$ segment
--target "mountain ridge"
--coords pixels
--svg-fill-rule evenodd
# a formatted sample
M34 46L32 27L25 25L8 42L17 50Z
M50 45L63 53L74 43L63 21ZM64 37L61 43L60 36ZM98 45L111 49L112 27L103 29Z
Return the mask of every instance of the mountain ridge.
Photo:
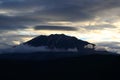
M62 51L62 49L66 50L71 49L77 49L78 51L88 49L94 50L94 49L96 45L88 42L86 41L81 40L76 38L76 37L64 35L65 34L52 34L48 36L44 35L41 35L35 38L34 38L31 40L24 43L22 44L24 45L28 45L34 47L46 46L48 49L61 49Z

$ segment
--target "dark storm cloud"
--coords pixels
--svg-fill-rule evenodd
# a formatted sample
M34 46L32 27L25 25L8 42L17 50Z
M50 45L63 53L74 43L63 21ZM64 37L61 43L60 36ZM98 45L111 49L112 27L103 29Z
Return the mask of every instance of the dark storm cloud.
M14 17L8 16L0 15L0 30L14 30L28 28L24 26L24 24L25 18Z
M14 30L28 28L24 26L0 26L0 32L1 30L5 31L3 30L9 30L7 31L11 30Z
M47 18L49 20L55 20L72 21L81 21L93 19L97 16L97 13L102 11L105 10L118 7L120 6L120 0L20 0L22 1L18 0L9 0L11 1L6 0L2 0L3 2L2 4L1 2L0 8L3 9L11 10L15 11L14 10L19 12L20 11L27 12L33 16L39 16L43 18Z
M97 16L100 16L96 14L101 12L101 11L113 8L115 8L120 6L120 0L0 0L0 10L5 10L9 12L3 15L0 15L0 27L5 26L17 25L18 27L19 29L20 25L30 25L34 24L47 22L52 21L72 21L70 22L79 21L91 20L93 19ZM8 29L13 28L18 28L16 27L8 27ZM11 15L13 16L8 16ZM98 28L97 26L96 28ZM4 27L3 29L5 29ZM7 30L7 27L6 28Z
M0 25L20 25L31 24L37 22L42 22L40 20L31 16L27 17L29 16L10 16L0 15Z
M69 31L76 31L77 29L77 28L66 26L35 26L34 29L37 30L59 30L64 31L62 30Z

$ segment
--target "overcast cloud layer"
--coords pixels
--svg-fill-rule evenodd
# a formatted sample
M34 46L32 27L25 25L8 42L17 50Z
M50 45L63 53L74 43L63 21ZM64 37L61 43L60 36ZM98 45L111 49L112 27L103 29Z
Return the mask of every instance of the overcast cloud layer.
M20 43L38 35L45 34L64 33L70 35L76 36L77 37L94 43L98 43L102 42L104 43L100 43L104 45L106 41L110 42L114 42L119 43L120 41L120 37L118 36L120 32L120 0L0 0L0 38L1 38L0 42L0 46L5 47L7 46L5 45ZM120 46L115 46L118 47Z

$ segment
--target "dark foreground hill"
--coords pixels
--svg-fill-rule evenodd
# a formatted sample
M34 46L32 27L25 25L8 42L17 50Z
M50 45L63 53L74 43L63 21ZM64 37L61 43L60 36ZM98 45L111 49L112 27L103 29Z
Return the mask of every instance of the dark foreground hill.
M44 78L45 79L54 79L61 80L72 79L93 80L114 80L117 78L119 79L120 67L120 57L119 55L105 54L100 54L101 53L105 53L107 52L97 52L97 51L93 53L95 54L85 55L80 55L72 57L66 57L49 59L39 60L40 52L39 53L23 54L1 54L0 57L0 72L1 76L8 79L13 78L17 79L18 80L20 79L25 80L34 79L34 80L38 79L40 80ZM70 52L66 53L58 52L51 52L50 54L59 54L57 53L66 54L76 54L78 53ZM56 57L53 55L47 55L49 56ZM28 59L26 59L26 57L31 57ZM42 54L48 54L47 52ZM20 57L16 59L14 57ZM96 53L100 53L98 54Z

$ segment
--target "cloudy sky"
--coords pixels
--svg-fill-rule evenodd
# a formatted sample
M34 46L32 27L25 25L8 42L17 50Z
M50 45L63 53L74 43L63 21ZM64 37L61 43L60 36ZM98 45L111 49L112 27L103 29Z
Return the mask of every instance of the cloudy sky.
M0 0L0 48L4 48L8 47L12 45L19 44L39 35L43 35L42 34L46 35L58 33L57 34L63 33L69 35L75 36L80 39L95 43L99 45L102 45L107 46L113 48L120 49L120 35L119 37L120 29L120 0Z

